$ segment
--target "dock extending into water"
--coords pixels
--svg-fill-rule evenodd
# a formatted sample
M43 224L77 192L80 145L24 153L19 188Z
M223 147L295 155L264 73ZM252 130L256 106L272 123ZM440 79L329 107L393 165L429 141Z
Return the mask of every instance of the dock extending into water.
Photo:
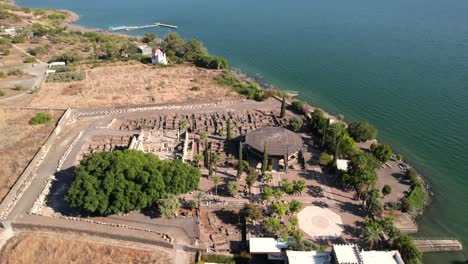
M463 249L462 243L459 240L455 239L442 239L438 240L432 239L414 239L415 243L418 248L419 248L421 252L443 252L458 251L462 251Z
M173 28L175 29L179 27L177 26L158 22L153 24L140 26L126 26L110 27L109 26L108 31L126 31L143 29L147 28L160 27Z

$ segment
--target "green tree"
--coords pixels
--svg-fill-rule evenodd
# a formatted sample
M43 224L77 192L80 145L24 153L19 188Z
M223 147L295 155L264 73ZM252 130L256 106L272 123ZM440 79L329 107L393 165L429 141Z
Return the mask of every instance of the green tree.
M268 152L267 147L265 142L263 152L263 158L261 171L261 175L264 176L266 172L268 164Z
M287 212L288 210L288 206L285 204L278 202L276 203L274 203L271 207L274 212L280 216L284 216Z
M144 43L149 43L153 42L157 40L157 35L154 33L147 33L143 36L142 41Z
M198 169L179 160L161 160L154 154L133 150L116 150L111 152L94 153L83 158L75 171L75 177L65 197L70 206L90 213L111 214L146 208L152 205L166 193L177 195L191 191L199 185L201 174Z
M237 181L230 181L227 186L228 191L231 196L236 197L237 197L239 193L240 185Z
M177 57L180 58L184 57L186 51L185 48L185 41L178 33L172 32L170 32L163 41L162 45L162 49L166 52L168 57L173 60L177 60L176 56Z
M302 195L302 193L306 187L306 183L305 180L293 180L293 192L298 194Z
M225 138L229 141L232 140L232 126L231 121L232 120L228 119L227 124L227 134L226 132L227 138Z
M361 142L369 140L374 139L377 137L377 129L376 129L368 123L366 122L352 122L348 127L348 132L351 137L357 142Z
M242 212L242 213L247 220L252 221L257 221L261 219L262 218L263 210L256 204L248 203L250 204L245 204L243 209Z
M264 226L267 232L271 233L275 235L278 235L281 229L281 223L279 219L270 217L265 222Z
M408 235L401 232L399 232L399 234L396 239L394 239L392 247L400 252L401 255L405 263L410 264L418 264L422 263L422 254L415 244L413 239L409 236Z
M362 234L364 241L368 244L369 244L370 249L373 249L374 246L379 243L380 239L381 239L381 235L383 235L383 231L380 225L376 222L369 218L366 218L364 224L363 232Z
M273 189L270 187L264 187L262 191L262 195L263 199L267 201L268 202L270 201L273 196Z
M391 157L393 154L393 153L390 147L386 144L372 144L371 147L371 151L374 156L380 161L383 163L387 162Z
M217 197L218 193L218 186L221 181L221 178L218 176L211 176L210 179L213 184L215 188L215 194Z
M294 214L298 212L299 212L299 211L302 207L302 203L299 201L293 199L293 200L290 201L289 206L289 211Z
M292 106L295 111L299 113L303 113L303 108L305 104L306 103L300 100L296 100L292 102Z
M322 109L318 108L312 112L310 120L310 124L314 132L321 136L322 135L323 135L328 121L326 117L325 119L325 113Z
M185 43L185 51L184 58L189 61L192 61L201 56L207 56L208 52L206 48L203 44L203 43L197 40L193 39L190 40Z
M386 184L382 189L382 193L384 197L390 194L391 194L392 190L392 187Z
M258 173L255 168L250 167L248 175L246 179L246 183L249 189L249 192L251 192L251 189L255 183L258 179L259 176Z
M281 106L280 114L280 118L284 118L285 117L286 109L286 97L283 96Z
M289 125L292 131L297 132L299 132L303 125L303 120L300 118L294 117L289 120Z
M340 140L340 149L339 156L344 158L349 159L353 156L357 154L359 152L359 148L356 145L354 140L353 140L347 133L343 135Z
M238 161L238 165L237 176L236 174L237 179L240 179L242 174L244 170L243 155L243 149L242 142L239 142L239 150L238 155L239 157Z
M177 211L177 210L181 205L176 195L170 193L166 193L162 195L162 196L157 202L158 207L160 212L162 216L167 217L175 216Z
M344 124L340 122L336 122L331 124L330 124L327 129L330 136L329 143L330 148L335 151L334 152L333 161L333 166L336 166L336 162L338 158L338 154L340 153L340 149L341 139L345 136L346 132Z

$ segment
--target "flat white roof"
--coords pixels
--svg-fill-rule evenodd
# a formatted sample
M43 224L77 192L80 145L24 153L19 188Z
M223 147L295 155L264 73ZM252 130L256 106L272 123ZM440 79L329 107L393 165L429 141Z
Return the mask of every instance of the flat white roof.
M281 240L277 240L274 238L250 238L249 243L250 254L251 253L281 253L281 250L287 248L287 244L285 243Z
M337 159L337 169L339 170L346 171L344 172L348 171L348 162L350 161L343 159Z
M361 254L362 259L364 264L372 264L376 263L381 264L404 264L404 263L398 251L362 251Z
M337 263L356 264L361 264L360 258L359 255L359 250L355 244L336 244L338 245L333 245L334 254L335 254L337 261Z
M288 259L288 263L291 264L329 264L331 259L330 253L326 252L308 251L293 251L287 250L286 252Z

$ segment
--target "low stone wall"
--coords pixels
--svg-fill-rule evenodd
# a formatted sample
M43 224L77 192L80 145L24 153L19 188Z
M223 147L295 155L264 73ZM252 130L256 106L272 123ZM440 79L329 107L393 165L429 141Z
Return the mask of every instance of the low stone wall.
M68 126L74 123L82 117L91 116L98 116L128 113L147 111L164 110L172 109L177 110L185 110L201 108L209 107L222 106L234 104L240 102L240 100L224 100L226 101L221 101L213 103L208 103L188 105L179 105L175 104L171 105L149 106L141 107L123 108L119 108L106 110L98 110L94 111L78 112L74 113L67 123Z
M108 238L112 239L129 241L134 242L147 244L159 246L171 249L175 248L172 243L163 241L151 240L132 236L120 235L113 234L105 232L94 231L83 229L66 227L56 226L50 226L38 224L20 223L12 223L12 227L16 230L18 228L20 232L23 229L27 230L34 229L43 229L55 232L73 232L95 236Z
M41 148L30 162L26 168L11 189L0 205L0 220L6 219L13 208L29 186L37 174L36 173L37 168L40 166L46 157L51 147L61 130L63 125L68 122L68 120L70 117L71 109L67 109L58 122L56 127Z

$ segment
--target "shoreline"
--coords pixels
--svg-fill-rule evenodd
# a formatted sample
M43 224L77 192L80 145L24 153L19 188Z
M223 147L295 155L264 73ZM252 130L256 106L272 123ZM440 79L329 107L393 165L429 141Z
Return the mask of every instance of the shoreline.
M115 35L129 37L129 38L136 37L140 37L142 36L137 36L118 33L113 32L109 32L105 29L84 27L85 26L76 25L75 23L80 20L80 15L70 10L64 9L60 9L46 8L44 9L55 10L67 13L68 17L61 22L60 26L66 27L72 30L80 31L85 32L98 32L98 33ZM409 214L413 219L416 223L423 216L426 209L430 204L433 197L432 187L427 179L423 175L418 173L421 183L427 194L427 198L424 207L417 211L415 215ZM264 81L260 81L258 78L249 75L243 72L238 68L231 68L229 70L235 73L239 80L249 82L256 82L259 84L261 89L269 89L275 87L267 85ZM332 119L339 120L338 115L327 111L319 106L315 106L311 105L307 102L305 102L305 106L308 106L312 111L318 108L322 109L327 117ZM14 5L19 7L14 0L6 0L5 2L9 4ZM415 168L408 163L404 161L402 162L409 167ZM350 124L344 120L343 121L346 125ZM380 143L385 143L378 140L376 141ZM393 153L397 154L398 152ZM297 97L299 98L299 94Z

